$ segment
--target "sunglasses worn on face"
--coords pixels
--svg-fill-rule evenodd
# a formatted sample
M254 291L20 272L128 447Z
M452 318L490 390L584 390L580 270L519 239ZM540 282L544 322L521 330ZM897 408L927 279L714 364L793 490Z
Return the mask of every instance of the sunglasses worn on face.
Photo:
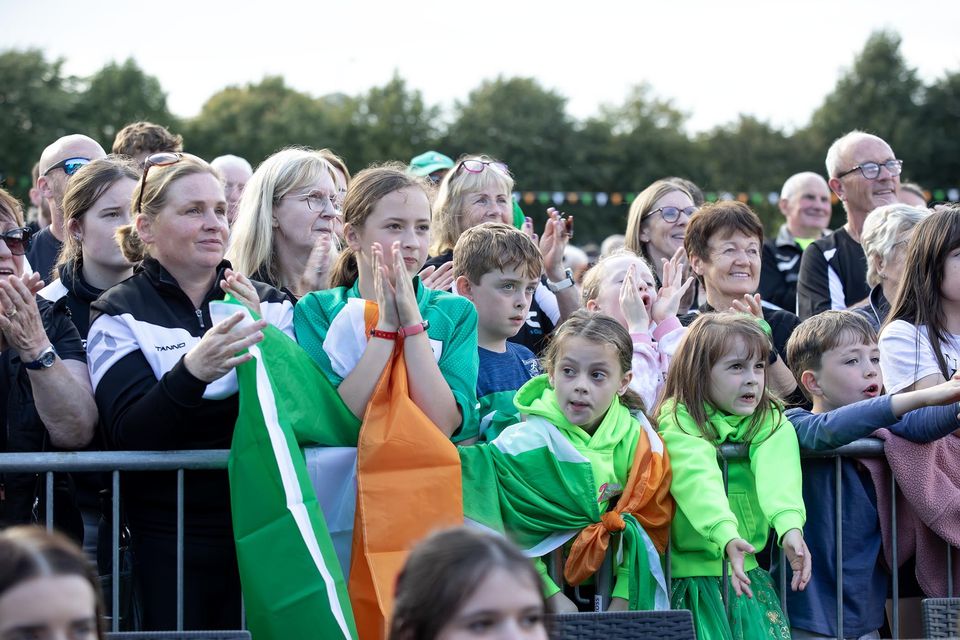
M699 209L695 206L690 206L682 209L674 206L665 206L651 211L646 217L650 217L658 213L660 213L664 221L668 223L673 223L677 221L682 213L689 217Z
M505 163L493 161L471 160L463 160L457 168L457 171L463 169L470 173L480 173L486 169L489 166L501 173L505 175L509 175L509 171L508 167Z
M0 237L10 251L14 255L25 255L30 246L30 241L32 234L32 230L28 227L15 228L2 233Z
M135 213L140 213L142 204L147 174L150 168L154 166L168 166L179 162L183 154L171 152L161 152L149 156L145 159Z
M79 170L83 166L91 162L90 158L80 157L74 157L62 160L49 167L43 174L45 176L55 169L62 169L67 176L71 176Z

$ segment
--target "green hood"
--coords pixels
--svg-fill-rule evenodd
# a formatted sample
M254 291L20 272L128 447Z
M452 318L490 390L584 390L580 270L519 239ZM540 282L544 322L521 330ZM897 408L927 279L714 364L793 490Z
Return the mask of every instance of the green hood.
M580 427L569 422L562 412L554 390L550 384L547 374L541 374L525 383L516 393L514 404L522 414L540 416L556 426L578 449L587 448L597 450L612 449L623 442L625 436L631 433L636 434L636 425L632 424L631 416L628 409L621 405L616 395L603 420L592 436Z

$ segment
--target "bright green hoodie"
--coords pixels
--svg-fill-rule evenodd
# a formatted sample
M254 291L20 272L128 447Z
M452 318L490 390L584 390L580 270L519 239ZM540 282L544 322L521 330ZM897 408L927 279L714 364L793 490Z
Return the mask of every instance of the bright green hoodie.
M596 483L595 489L600 513L606 512L610 498L619 497L626 483L632 465L641 425L618 401L608 411L592 436L580 427L569 422L563 414L547 375L543 374L528 381L517 392L514 402L522 414L539 416L556 426L566 439L585 457L589 460ZM628 582L625 567L621 565L617 570L617 575L613 596L627 598ZM537 564L546 585L545 594L549 597L560 590L547 575L544 563L538 560Z
M724 493L722 470L717 447L724 443L743 443L752 416L727 415L708 405L706 411L709 422L720 436L716 442L704 438L684 405L676 405L672 399L663 403L659 416L659 428L672 461L673 475L671 490L678 508L671 529L671 568L673 578L722 575L724 551L728 541L738 537L747 540L758 553L764 548L771 525L777 532L779 541L789 529L802 529L806 518L803 501L798 441L795 430L780 410L773 411L750 443L749 458L729 461L728 473L729 491ZM758 566L754 555L747 555L743 568L748 571Z

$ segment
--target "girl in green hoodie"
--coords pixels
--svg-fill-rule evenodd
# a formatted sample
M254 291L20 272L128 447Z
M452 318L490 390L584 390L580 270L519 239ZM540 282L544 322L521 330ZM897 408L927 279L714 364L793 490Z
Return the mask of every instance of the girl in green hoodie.
M755 555L763 549L772 525L793 569L791 588L802 591L810 578L810 555L801 533L806 516L802 498L799 448L795 431L783 414L782 405L765 386L765 368L771 347L768 335L755 318L741 313L704 314L691 324L670 365L663 400L657 411L660 431L672 459L674 472L671 491L678 507L671 531L672 607L692 610L699 640L790 638L790 628L769 574L758 566ZM727 489L717 454L722 443L747 444L749 457L729 461ZM724 564L729 578L725 605L722 597Z

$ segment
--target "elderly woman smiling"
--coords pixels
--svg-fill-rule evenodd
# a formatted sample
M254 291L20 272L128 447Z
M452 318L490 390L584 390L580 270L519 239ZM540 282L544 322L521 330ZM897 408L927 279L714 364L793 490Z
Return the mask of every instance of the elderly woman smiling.
M865 316L878 332L889 312L891 303L895 298L902 279L907 244L917 224L931 213L928 209L901 204L878 207L866 218L860 240L867 258L867 281L871 291L866 304L853 310Z
M0 388L4 438L0 442L0 451L42 451L51 445L62 448L78 448L90 443L98 417L79 333L71 322L65 304L53 304L34 296L41 284L39 274L24 275L24 255L28 247L30 232L24 226L20 204L4 190L0 189L0 288L0 363L4 378ZM0 502L0 525L29 521L36 487L35 477L30 473L4 476L5 496Z

